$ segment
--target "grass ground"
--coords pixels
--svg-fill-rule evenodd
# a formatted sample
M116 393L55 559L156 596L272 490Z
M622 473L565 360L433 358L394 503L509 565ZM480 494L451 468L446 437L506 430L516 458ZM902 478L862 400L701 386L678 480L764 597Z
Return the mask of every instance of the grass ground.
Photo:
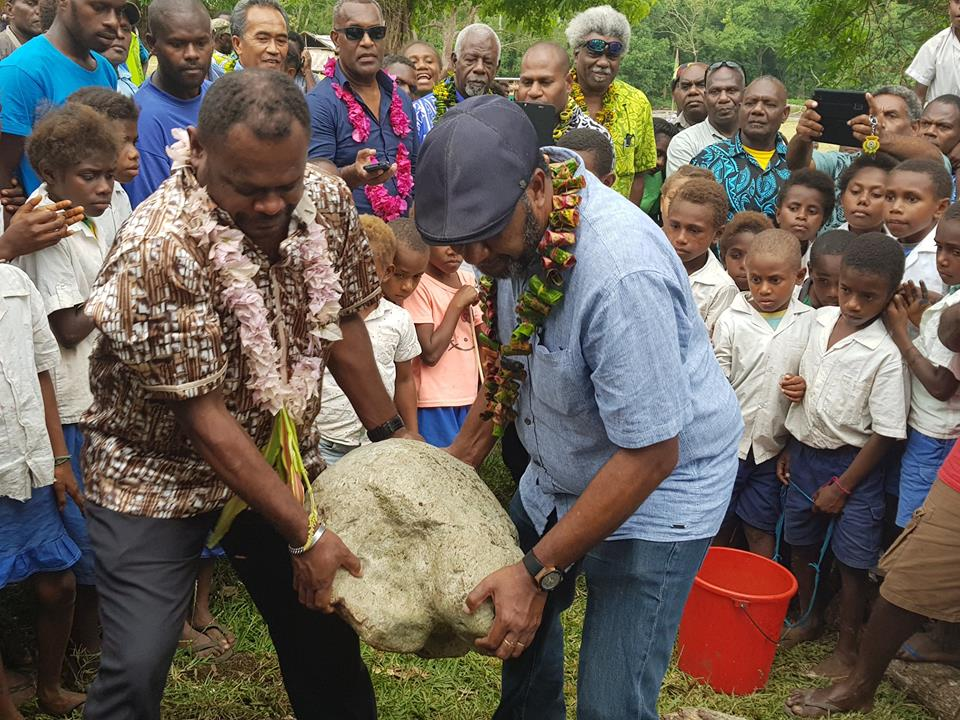
M268 633L243 588L236 586L228 567L223 568L218 578L219 593L213 607L220 620L235 630L238 639L236 656L221 666L197 661L185 652L178 652L170 675L163 704L163 720L276 720L292 718ZM499 698L499 661L471 653L465 658L432 661L375 651L364 647L364 657L372 673L382 720L480 720L490 718ZM784 716L781 705L788 691L812 683L801 674L829 652L831 641L803 646L778 656L767 689L745 698L718 695L671 666L661 693L661 713L685 707L704 707L757 720ZM582 590L564 619L566 634L566 685L571 717L575 706L576 667L585 603ZM934 720L885 682L879 694L872 720ZM503 503L512 493L512 482L498 458L493 458L480 473ZM6 624L19 595L0 595L0 629ZM32 703L22 708L26 718L42 718Z

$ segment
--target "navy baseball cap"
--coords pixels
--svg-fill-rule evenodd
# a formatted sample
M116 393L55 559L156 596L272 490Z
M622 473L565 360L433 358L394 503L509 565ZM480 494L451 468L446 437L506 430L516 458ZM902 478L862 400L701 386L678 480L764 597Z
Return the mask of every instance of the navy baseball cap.
M425 242L434 245L457 245L481 241L498 234L506 227L539 161L540 153L536 130L522 109L508 99L495 95L485 95L467 99L450 109L427 134L417 159L415 223Z

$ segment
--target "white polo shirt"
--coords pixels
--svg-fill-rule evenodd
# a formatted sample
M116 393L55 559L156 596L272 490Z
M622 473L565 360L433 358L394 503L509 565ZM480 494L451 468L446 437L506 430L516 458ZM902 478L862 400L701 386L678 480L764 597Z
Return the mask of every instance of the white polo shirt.
M936 400L926 389L916 376L912 376L910 411L908 421L910 427L930 437L941 439L948 439L960 437L960 391L946 401ZM960 381L960 356L944 346L938 336L940 320L944 311L960 302L960 292L955 292L942 299L923 313L918 336L914 341L914 345L924 357L936 366L948 369Z
M946 289L937 269L935 239L937 228L936 225L911 252L905 259L905 266L903 278L904 283L911 280L919 286L921 279L927 287L931 291L942 295Z
M701 317L707 326L708 334L712 335L714 327L719 317L732 303L740 291L733 280L713 253L708 251L706 264L700 269L689 275L692 292Z
M906 72L909 77L928 87L925 99L927 103L944 94L960 94L960 43L951 26L927 40L921 47Z
M835 449L847 445L861 448L873 434L899 439L905 438L909 391L908 371L899 351L880 319L827 348L829 338L840 315L839 307L824 307L815 311L815 318L806 347L801 359L799 373L806 381L807 389L802 403L792 405L787 413L786 428L795 439L811 447L822 449Z
M18 258L16 262L27 274L40 292L48 316L56 311L81 305L89 298L92 286L104 262L108 249L108 241L83 221L69 226L70 234L55 245ZM89 381L89 359L100 331L95 329L76 345L69 348L61 346L61 361L54 373L59 412L63 424L79 423L80 416L93 401ZM44 183L30 196L41 195L40 208L51 203Z
M805 349L815 315L815 309L792 299L776 329L751 305L749 292L737 296L730 307L721 315L715 326L713 338L714 350L721 367L737 394L745 427L739 446L739 458L745 460L752 448L755 463L759 464L777 456L786 444L789 436L785 427L785 420L791 403L780 389L780 381L785 374L799 374L800 359Z
M728 138L710 124L709 118L680 132L672 139L668 147L665 172L667 177L673 174L680 166L688 164L705 148L718 142L725 142Z

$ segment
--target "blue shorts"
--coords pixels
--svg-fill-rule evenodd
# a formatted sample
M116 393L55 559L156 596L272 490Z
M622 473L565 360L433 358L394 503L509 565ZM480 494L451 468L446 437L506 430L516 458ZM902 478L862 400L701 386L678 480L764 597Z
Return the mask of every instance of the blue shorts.
M466 418L471 405L459 407L438 407L418 408L417 413L419 432L424 438L428 444L438 447L448 447L459 432Z
M943 440L930 437L910 427L907 441L901 464L900 489L896 521L897 527L904 528L908 524L913 514L923 503L938 474L940 468L953 447L956 439Z
M62 517L67 533L80 550L81 556L73 568L77 584L91 586L96 584L94 565L94 554L87 530L86 519L72 499L68 495ZM84 489L81 461L84 444L84 437L78 424L64 424L62 427L68 451L71 456L71 466L80 489L82 493Z
M836 517L831 544L831 549L838 561L851 568L866 570L875 567L880 555L885 507L884 468L881 462L860 483L849 498L840 516L830 516L813 512L811 503L799 490L811 497L834 477L840 476L852 463L860 449L848 446L833 450L815 449L794 440L789 445L790 461L789 467L791 483L784 502L784 540L793 546L819 546L823 543L831 518Z
M776 477L777 456L756 465L751 451L746 460L740 460L730 509L744 523L771 535L775 533L778 520L782 511L781 491L785 488Z

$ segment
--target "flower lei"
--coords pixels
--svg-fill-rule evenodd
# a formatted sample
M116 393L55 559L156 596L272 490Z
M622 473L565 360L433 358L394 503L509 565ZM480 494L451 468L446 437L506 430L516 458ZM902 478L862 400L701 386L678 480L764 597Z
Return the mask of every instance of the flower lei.
M557 124L553 131L552 137L555 141L559 141L568 128L573 115L578 106L571 95L568 99L565 107L559 114L559 119Z
M602 98L602 106L595 119L600 124L608 130L612 137L613 132L612 127L615 121L616 115L616 92L612 82ZM577 79L576 69L571 71L573 83L570 97L580 108L589 113L587 103L582 89Z
M333 341L343 338L338 323L342 290L339 276L328 258L326 232L313 217L302 229L306 239L299 245L303 265L308 307L308 342L304 353L288 372L286 347L279 347L273 340L264 296L254 279L260 267L243 253L244 232L218 221L214 204L204 188L197 187L182 210L191 220L187 229L199 247L207 249L208 256L220 279L223 302L237 319L239 336L254 401L275 418L270 442L263 451L268 461L301 503L310 494L310 536L319 520L310 482L300 454L295 421L302 418L309 400L319 393L323 364L322 340ZM185 130L175 128L172 132L176 142L166 150L173 161L173 171L189 165L190 151L189 138ZM227 504L210 539L211 547L223 537L234 519L247 505L235 495Z
M398 195L392 196L384 185L365 185L364 192L376 215L388 223L405 214L409 206L407 200L413 190L414 182L409 152L402 142L398 142L396 157L397 172L395 178ZM351 136L355 142L364 143L370 136L370 122L366 113L352 92L346 90L333 80L337 61L332 56L325 65L323 74L330 79L335 95L347 106L348 118L353 130ZM403 108L401 96L398 91L396 79L392 77L393 85L389 116L393 132L399 138L406 138L411 131L410 121Z
M442 80L435 84L432 91L436 102L436 112L435 121L440 120L447 111L449 109L457 104L457 99L454 74L451 72Z
M576 241L575 231L579 223L580 190L586 185L585 177L575 175L578 165L577 160L572 159L550 164L554 193L548 227L539 245L543 270L532 277L516 305L517 323L507 344L496 342L496 285L493 278L484 275L480 281L480 296L484 326L478 334L479 343L496 353L485 362L484 374L487 379L484 385L487 407L481 418L494 421L493 437L502 437L506 426L517 417L515 408L521 384L526 376L523 364L508 357L532 354L531 338L542 328L551 311L563 298L563 273L575 265L576 259L571 250Z

